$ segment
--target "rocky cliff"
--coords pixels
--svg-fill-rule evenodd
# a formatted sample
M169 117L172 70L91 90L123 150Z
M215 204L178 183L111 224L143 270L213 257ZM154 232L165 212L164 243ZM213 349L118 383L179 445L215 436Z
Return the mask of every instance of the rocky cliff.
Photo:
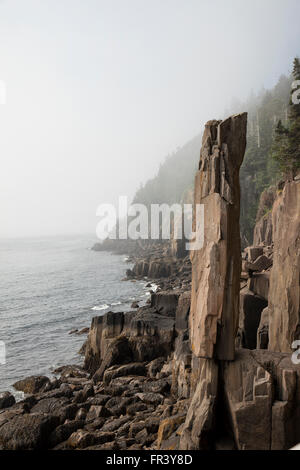
M293 341L299 339L300 310L299 306L300 240L300 176L266 191L261 200L254 237L256 244L247 248L241 253L239 231L239 170L245 150L247 114L239 114L223 121L209 121L205 127L198 171L195 180L194 204L204 204L204 245L187 257L176 256L176 245L139 246L138 256L134 252L135 268L127 274L129 279L155 278L159 289L152 293L146 306L128 312L108 313L93 319L87 341L82 350L85 355L84 367L65 366L56 371L56 378L30 377L15 384L16 389L24 391L26 397L17 404L10 393L0 394L0 449L53 449L132 450L140 449L183 450L286 450L300 442L300 369L298 363L292 360Z

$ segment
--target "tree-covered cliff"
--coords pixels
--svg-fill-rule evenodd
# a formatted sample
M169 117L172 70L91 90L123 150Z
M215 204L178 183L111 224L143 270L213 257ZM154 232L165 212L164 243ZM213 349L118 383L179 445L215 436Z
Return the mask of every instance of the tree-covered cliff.
M248 111L247 148L240 175L241 189L241 232L243 245L248 245L252 243L252 239L258 205L260 196L264 189L275 183L280 177L280 167L277 160L272 157L272 145L274 141L276 128L280 120L283 126L288 126L290 115L290 109L291 86L294 77L282 75L275 86L269 90L263 90L257 94L251 93L247 102L236 104L225 115ZM136 193L133 202L143 203L147 205L154 203L164 203L173 204L181 201L184 191L192 187L198 162L201 143L201 133L174 153L166 158L155 177L147 181Z

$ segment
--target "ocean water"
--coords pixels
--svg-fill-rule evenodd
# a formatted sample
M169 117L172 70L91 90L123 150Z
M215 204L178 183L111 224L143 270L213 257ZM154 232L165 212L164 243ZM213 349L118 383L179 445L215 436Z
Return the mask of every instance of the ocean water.
M0 240L0 290L1 294L0 313L0 341L5 342L6 354L6 364L0 364L0 392L8 390L18 395L11 385L16 381L30 375L43 374L50 376L53 369L59 366L74 363L82 363L82 356L77 354L87 335L76 336L68 333L74 329L81 329L90 325L93 316L101 315L108 311L128 311L133 300L139 300L141 306L148 298L146 282L121 281L125 276L125 271L133 265L126 263L126 257L103 252L96 252L89 250L95 240L91 237L54 237L48 238L13 240Z

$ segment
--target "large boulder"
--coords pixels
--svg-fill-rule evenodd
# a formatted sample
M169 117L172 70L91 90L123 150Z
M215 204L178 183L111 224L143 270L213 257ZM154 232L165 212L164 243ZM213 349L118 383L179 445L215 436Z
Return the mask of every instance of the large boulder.
M43 449L47 448L49 436L55 428L55 427L59 425L59 418L54 416L40 413L32 413L28 414L17 415L5 423L0 428L0 448L7 450L18 450Z
M13 385L16 390L24 392L26 394L33 394L37 393L41 390L43 386L49 382L49 378L45 376L31 376L24 379L20 380L13 384Z
M9 392L4 392L0 393L0 410L4 408L6 408L10 407L15 404L15 399L13 395Z

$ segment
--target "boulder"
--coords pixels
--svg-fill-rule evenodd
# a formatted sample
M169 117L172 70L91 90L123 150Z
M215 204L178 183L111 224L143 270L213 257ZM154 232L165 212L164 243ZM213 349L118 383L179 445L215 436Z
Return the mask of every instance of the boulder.
M71 434L67 442L67 446L72 449L83 449L92 446L107 443L105 442L110 442L114 440L115 434L111 432L101 432L103 431L90 432L80 429Z
M245 249L247 255L247 259L250 263L254 263L258 257L262 256L263 254L263 246L250 246Z
M245 261L243 267L243 271L247 271L260 272L269 269L272 265L273 262L272 259L263 254L264 255L259 256L254 262Z
M45 376L30 376L13 384L13 386L16 390L24 392L26 394L33 394L37 393L41 390L43 386L49 382L49 378Z
M68 439L72 433L81 428L84 426L84 420L73 420L75 421L70 421L59 426L51 432L50 436L49 437L49 447L52 448L59 444L60 443Z
M0 393L0 410L4 408L6 408L10 407L15 404L15 399L13 395L10 392L6 391L8 392L4 392Z
M59 419L58 417L40 413L32 413L28 414L17 415L5 423L0 428L0 448L7 450L28 450L32 449L36 450L41 449L46 449L48 446L48 440L51 433L59 424Z
M107 369L104 373L103 380L104 384L107 385L111 382L111 380L116 378L119 377L126 377L132 375L146 375L147 371L145 365L142 363L136 362L138 363L132 363L120 366L111 366L113 367Z

